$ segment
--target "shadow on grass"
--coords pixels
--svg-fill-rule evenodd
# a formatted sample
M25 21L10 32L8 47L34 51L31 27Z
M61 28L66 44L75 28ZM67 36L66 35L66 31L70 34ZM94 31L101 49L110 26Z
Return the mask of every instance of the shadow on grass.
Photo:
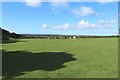
M19 40L15 40L9 39L11 40L3 40L1 41L3 45L4 44L11 43L22 42L27 42L25 41Z
M46 52L36 53L21 51L4 51L3 49L3 55L2 53L3 62L2 60L3 64L2 65L3 69L2 67L3 73L3 78L11 78L17 76L26 74L23 72L28 71L41 70L48 71L52 71L66 67L63 64L67 62L68 62L76 60L72 55L64 52Z

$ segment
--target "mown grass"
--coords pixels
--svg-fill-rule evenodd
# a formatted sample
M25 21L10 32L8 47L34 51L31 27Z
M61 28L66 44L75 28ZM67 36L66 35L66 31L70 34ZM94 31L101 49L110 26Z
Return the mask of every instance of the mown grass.
M3 44L3 77L6 78L117 78L118 76L118 39L116 38L83 38L74 40L66 39L20 39L17 41L13 43L9 43Z

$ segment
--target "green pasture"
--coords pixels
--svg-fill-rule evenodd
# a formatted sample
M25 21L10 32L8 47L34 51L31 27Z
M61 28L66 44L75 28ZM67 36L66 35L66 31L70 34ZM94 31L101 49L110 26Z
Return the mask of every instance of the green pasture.
M19 40L15 39L10 41L4 41L2 47L2 51L3 51L2 55L3 61L2 65L3 67L3 78L117 78L118 76L118 39L116 38L82 38L80 39L75 39L77 40L69 39L17 39Z

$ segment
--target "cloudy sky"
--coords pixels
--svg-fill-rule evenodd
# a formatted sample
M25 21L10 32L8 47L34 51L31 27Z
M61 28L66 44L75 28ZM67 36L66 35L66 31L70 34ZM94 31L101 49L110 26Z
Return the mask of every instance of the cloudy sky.
M39 2L39 0L36 0L36 2L30 2L30 0L26 0L26 2L3 2L2 5L2 24L0 24L1 27L2 25L2 28L6 29L12 32L20 33L25 34L53 34L78 35L114 35L118 34L118 3L116 2L74 2Z

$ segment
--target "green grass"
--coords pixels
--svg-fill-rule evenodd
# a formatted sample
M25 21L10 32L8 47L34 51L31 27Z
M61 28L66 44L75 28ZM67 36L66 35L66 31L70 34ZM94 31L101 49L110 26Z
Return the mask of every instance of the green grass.
M3 46L3 77L6 78L117 78L118 76L118 39L116 38L82 38L80 39L75 40L65 39L23 39L10 43L4 43Z

